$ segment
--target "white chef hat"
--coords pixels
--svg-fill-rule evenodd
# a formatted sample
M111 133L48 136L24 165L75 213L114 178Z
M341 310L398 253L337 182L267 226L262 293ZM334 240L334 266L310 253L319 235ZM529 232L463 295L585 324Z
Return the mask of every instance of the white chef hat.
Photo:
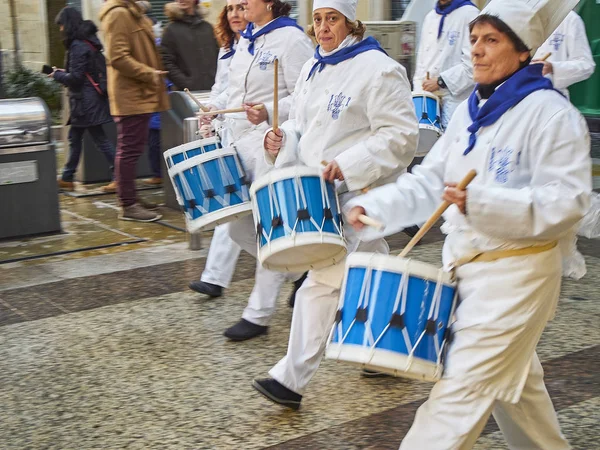
M334 9L338 11L345 16L348 20L352 21L356 21L356 13L358 0L314 0L313 7L313 12L318 9L323 8L330 8Z
M537 50L555 30L580 0L493 0L481 11L480 15L486 14L498 17L512 29L527 46L533 55Z

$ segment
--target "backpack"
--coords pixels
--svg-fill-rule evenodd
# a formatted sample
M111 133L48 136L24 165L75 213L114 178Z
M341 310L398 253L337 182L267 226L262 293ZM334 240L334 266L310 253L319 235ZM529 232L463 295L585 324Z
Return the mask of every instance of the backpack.
M93 55L91 69L92 74L86 72L85 75L100 96L108 97L108 92L106 76L107 71L106 66L106 61L103 53L96 48L91 42L84 40L85 43L93 50L92 55Z

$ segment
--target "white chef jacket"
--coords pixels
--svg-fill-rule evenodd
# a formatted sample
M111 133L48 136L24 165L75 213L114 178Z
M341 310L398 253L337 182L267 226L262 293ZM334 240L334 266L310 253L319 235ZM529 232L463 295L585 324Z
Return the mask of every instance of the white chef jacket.
M448 88L439 92L440 95L450 97L448 101L458 101L466 99L474 87L469 26L470 22L478 16L479 10L473 6L463 6L446 16L442 33L438 40L439 25L442 17L433 9L426 15L422 28L421 39L418 50L416 67L413 79L413 87L416 92L422 91L422 85L428 71L432 79L441 75Z
M571 11L565 19L543 45L536 51L535 58L539 59L549 53L553 54L546 60L552 63L553 71L551 78L555 87L568 97L569 93L567 88L574 84L587 79L594 73L595 65L583 21L577 13Z
M591 188L590 138L585 120L567 100L554 90L535 91L507 112L494 124L480 129L474 149L464 156L469 140L468 126L472 123L466 101L460 105L444 134L413 173L401 175L395 183L377 188L348 202L345 211L359 205L365 208L367 215L388 225L384 233L390 234L416 222L424 222L440 203L445 183L459 181L473 168L479 173L468 189L465 217L454 204L444 213L446 239L442 257L446 266L460 258L477 252L547 244L568 235L587 210ZM446 371L449 376L462 380L466 388L513 403L518 401L528 373L535 347L547 320L551 319L560 292L546 293L537 281L544 279L546 268L519 264L518 258L506 258L495 262L467 264L457 270L460 303L456 311L456 338L451 351L458 357L448 361ZM366 228L360 235L365 240L378 238L382 234L371 228ZM554 249L549 255L548 264L556 264L555 273L560 274L560 260ZM505 287L485 294L488 283Z

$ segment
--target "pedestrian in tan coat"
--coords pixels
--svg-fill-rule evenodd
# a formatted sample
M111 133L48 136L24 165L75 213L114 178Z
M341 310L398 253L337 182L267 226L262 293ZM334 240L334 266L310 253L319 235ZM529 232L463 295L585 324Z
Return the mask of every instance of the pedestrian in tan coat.
M161 61L155 44L151 21L145 16L141 7L132 0L107 0L99 15L105 38L105 52L107 60L107 78L111 112L117 125L117 153L115 163L115 173L118 186L118 194L122 211L118 218L125 220L146 221L158 220L161 216L139 204L136 198L135 183L136 164L147 145L151 113L169 110L169 103L164 80L166 73L162 69Z

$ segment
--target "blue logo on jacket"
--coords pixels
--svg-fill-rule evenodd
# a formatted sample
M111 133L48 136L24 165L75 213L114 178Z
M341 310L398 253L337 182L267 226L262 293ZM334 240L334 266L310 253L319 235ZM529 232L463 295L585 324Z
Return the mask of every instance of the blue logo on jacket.
M447 34L447 38L450 46L453 46L460 37L460 32L458 31L449 31Z
M488 169L489 173L495 172L495 182L503 184L507 183L509 176L520 163L521 155L521 151L518 152L516 156L516 161L513 162L514 149L508 148L499 149L493 146L491 153Z
M565 34L559 33L558 32L553 34L551 39L550 41L550 45L553 46L555 51L559 50L565 38Z
M258 58L259 69L264 71L267 69L268 65L273 63L276 58L276 56L269 51L264 51L266 52L261 51Z
M331 95L327 111L331 113L333 119L336 120L338 119L343 109L348 107L352 97L347 97L341 92L337 95Z

